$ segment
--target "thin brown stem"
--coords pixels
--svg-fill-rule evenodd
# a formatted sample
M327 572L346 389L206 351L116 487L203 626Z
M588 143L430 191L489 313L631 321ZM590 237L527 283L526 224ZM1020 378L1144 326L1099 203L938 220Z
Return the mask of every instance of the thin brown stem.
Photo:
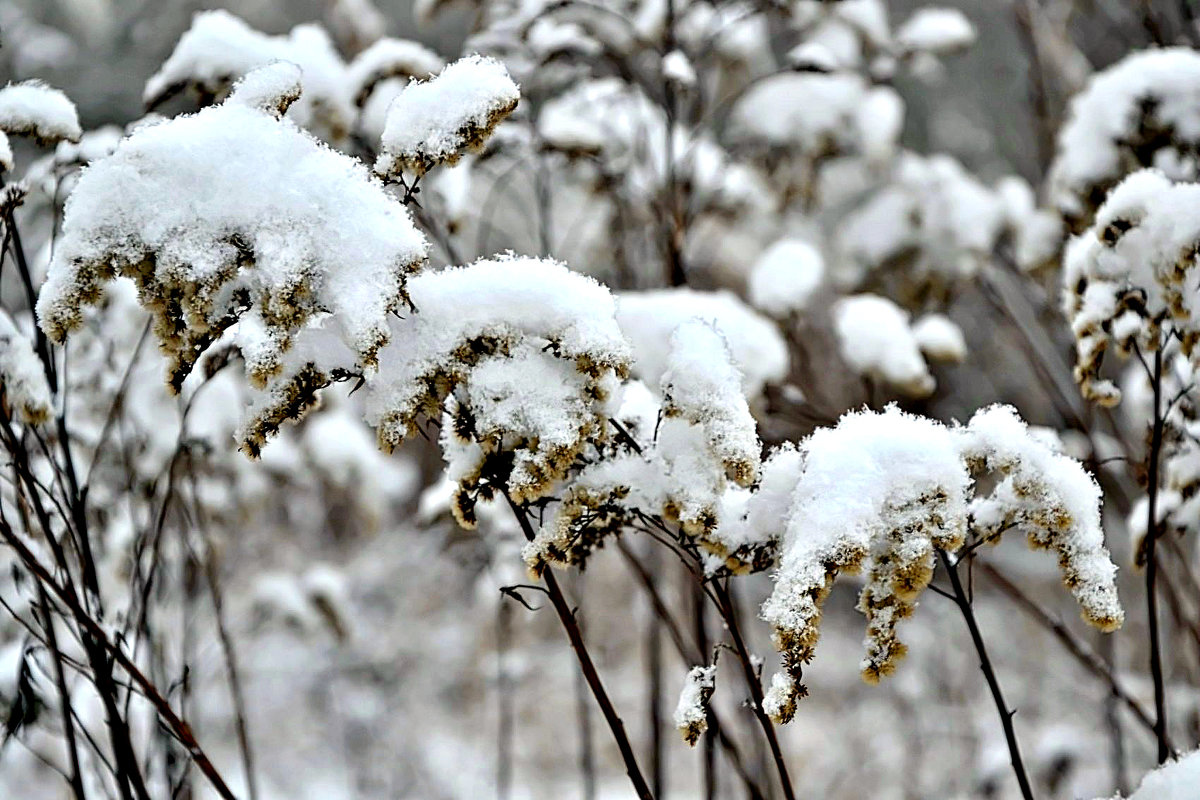
M955 601L961 612L980 660L980 667L986 679L1002 723L1009 751L1011 763L1024 800L1033 800L1033 792L1024 765L1012 720L1016 712L1008 708L987 651L969 599L958 574L957 565L945 552L939 549L938 555L953 587Z
M625 731L623 722L613 706L584 641L577 621L560 588L551 569L545 569L542 576L547 593L572 646L584 677L608 725L622 757L628 776L640 800L653 800L653 795L638 765L635 753ZM527 509L516 503L508 493L503 493L527 540L532 541L536 536L529 519Z
M788 800L794 800L795 796L780 745L772 722L765 712L763 704L764 698L760 677L742 636L736 612L730 595L726 586L720 581L713 581L718 609L729 631L751 695L753 712L761 727L771 752L784 796Z
M1108 684L1112 696L1121 702L1129 709L1140 724L1153 734L1155 730L1154 720L1146 710L1120 683L1110 667L1102 658L1081 641L1063 624L1049 615L1016 585L990 564L980 562L980 569L1008 596L1031 617L1054 636L1075 659L1090 672Z
M1170 750L1167 732L1167 717L1161 647L1156 584L1158 572L1156 545L1159 529L1157 517L1160 456L1162 447L1164 422L1162 411L1162 347L1155 349L1151 379L1153 394L1153 416L1147 473L1147 513L1145 555L1146 559L1145 580L1150 646L1150 665L1155 697L1155 731L1157 739L1157 761L1161 764L1169 758Z

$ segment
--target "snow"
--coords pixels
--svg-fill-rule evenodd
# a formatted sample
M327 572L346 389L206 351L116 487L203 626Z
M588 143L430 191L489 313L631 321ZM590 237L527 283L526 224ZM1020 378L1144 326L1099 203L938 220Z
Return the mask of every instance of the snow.
M968 495L971 482L954 433L938 422L910 415L891 406L882 413L860 412L846 413L834 428L819 429L799 445L806 465L794 489L774 591L762 607L762 617L774 627L776 644L784 653L784 664L798 668L812 657L819 633L821 607L839 573L869 567L868 580L860 595L859 608L868 618L867 654L862 665L863 677L873 681L892 672L905 647L895 637L896 624L911 611L917 596L932 579L936 547L955 550L966 536Z
M752 268L748 281L748 295L752 305L776 318L784 318L805 309L814 294L821 286L825 277L825 264L821 252L811 244L803 240L786 238L773 243L759 257Z
M878 191L839 224L836 243L841 257L835 277L843 286L855 287L871 274L898 263L903 264L911 291L919 296L925 288L940 293L977 274L989 261L1006 225L1006 206L998 194L966 171L960 163L943 154L924 158L907 152L897 160L891 182Z
M745 395L753 401L760 397L766 384L782 382L786 378L789 362L786 344L776 326L769 320L754 311L729 291L705 292L685 288L623 293L619 295L617 317L623 332L633 345L635 357L633 374L649 386L657 386L666 369L671 333L684 321L695 318L713 323L724 338L741 373Z
M287 61L299 66L303 74L303 96L291 109L291 117L301 126L330 141L340 141L349 131L355 116L346 78L347 68L325 30L315 23L299 25L286 35L270 36L254 29L238 17L224 10L196 12L191 27L180 38L171 54L144 86L143 98L148 107L154 107L191 86L210 96L220 96L234 81L255 68L277 61Z
M694 666L687 674L674 714L674 722L686 742L694 747L708 727L707 717L710 698L716 686L716 666Z
M425 79L442 69L446 63L439 55L416 41L391 38L381 38L357 55L350 63L347 69L346 79L352 90L356 105L361 108L381 82L399 78L407 81L413 78Z
M833 320L841 354L852 370L861 375L885 382L909 396L924 397L932 393L936 385L922 355L918 340L910 326L908 313L889 299L871 293L840 298L832 307Z
M1127 800L1193 800L1200 782L1200 751L1192 751L1167 764L1162 765L1146 774L1136 791Z
M871 683L892 672L907 648L896 637L896 624L913 613L918 597L933 577L936 548L954 553L968 536L992 543L1011 527L1027 535L1032 548L1055 550L1064 581L1089 623L1107 632L1120 626L1124 613L1116 595L1115 566L1105 546L1100 520L1100 487L1078 462L1059 453L1026 425L1011 407L994 405L977 413L966 427L948 427L936 421L903 413L893 405L881 412L850 412L833 428L820 428L799 444L804 468L794 485L773 592L762 607L762 618L773 626L775 643L799 693L800 668L812 658L818 637L822 605L839 574L868 570L857 606L869 620L862 676ZM991 492L980 495L976 479L987 475L995 478ZM774 707L784 709L797 695L773 697Z
M923 315L912 327L912 333L922 354L929 360L959 363L965 360L968 353L964 336L960 327L945 315L936 313Z
M170 381L177 389L204 348L240 320L238 332L254 353L246 366L260 386L276 375L295 336L320 317L330 338L348 351L350 364L370 366L390 334L387 318L404 303L404 279L423 264L427 245L405 211L359 163L324 146L289 121L240 102L271 100L257 91L269 86L288 90L289 83L275 80L288 70L275 64L248 77L225 104L135 131L109 156L91 164L66 204L63 231L38 302L39 324L55 342L80 325L83 307L99 300L101 286L117 274L137 279L141 302L154 313L160 346L170 358Z
M604 398L611 393L613 377L627 373L630 351L614 317L614 300L605 287L553 260L508 255L423 275L409 281L409 293L417 312L390 321L392 345L379 352L379 372L369 379L365 416L377 429L381 447L389 451L414 432L421 415L438 417L447 395L458 391L443 433L444 442L461 447L453 454L461 481L473 482L488 448L529 449L531 462L520 456L510 488L519 498L534 499L558 479L590 435L599 435L604 427Z
M14 167L14 157L8 136L0 129L0 172L11 172Z
M1062 268L1063 308L1075 336L1077 357L1076 378L1085 396L1108 406L1121 401L1120 389L1099 374L1104 354L1110 347L1127 356L1136 345L1148 353L1158 348L1164 330L1178 332L1184 354L1191 357L1200 334L1200 302L1194 290L1194 259L1179 257L1193 248L1200 235L1200 215L1195 212L1200 196L1200 184L1175 183L1157 171L1143 170L1126 177L1107 197L1090 229L1069 243Z
M971 512L975 528L990 540L1011 527L1026 535L1032 547L1056 551L1063 581L1080 605L1085 620L1104 631L1119 629L1124 617L1115 586L1116 567L1109 556L1101 523L1101 490L1093 477L1075 460L1061 454L1028 429L1012 407L995 405L975 413L964 433L963 453L969 462L981 464L1001 479L986 498L977 497L972 503Z
M695 85L697 78L695 70L686 54L680 50L676 49L663 56L662 65L663 76L668 80L682 87L690 87Z
M730 114L730 135L736 140L777 148L791 148L806 157L813 158L863 150L869 141L871 151L894 150L903 104L890 87L871 87L861 76L849 73L783 72L756 82L738 100ZM863 113L864 107L876 113Z
M498 124L516 108L520 95L518 87L500 62L488 57L474 55L457 60L428 81L412 81L390 105L375 170L382 175L395 176L406 170L420 176L439 163L454 164L465 150L478 150Z
M1129 164L1166 167L1176 163L1175 178L1195 177L1196 149L1200 142L1200 54L1190 48L1172 47L1134 52L1110 67L1091 76L1085 89L1070 101L1067 118L1057 136L1055 157L1048 179L1049 201L1071 220L1076 229L1086 227L1105 190L1129 171Z
M668 366L662 378L663 413L665 418L681 418L703 430L716 460L723 465L728 476L745 488L757 481L760 457L760 445L756 431L756 424L743 393L741 374L734 364L725 340L713 324L702 320L690 320L681 324L671 335Z
M924 7L915 11L895 33L895 41L902 51L911 52L922 51L940 55L967 48L977 39L977 32L968 18L958 9L946 7Z
M40 424L45 422L53 415L53 401L41 361L35 353L32 342L21 332L8 312L0 309L0 381L0 392L4 395L6 407L18 410L21 420L29 424Z
M10 83L0 90L0 131L10 135L28 135L43 143L55 143L63 140L77 141L82 134L75 106L62 92L35 79L18 83Z

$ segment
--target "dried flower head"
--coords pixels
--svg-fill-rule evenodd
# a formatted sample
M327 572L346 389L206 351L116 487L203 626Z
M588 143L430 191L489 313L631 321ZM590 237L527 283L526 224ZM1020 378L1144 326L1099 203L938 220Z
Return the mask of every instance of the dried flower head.
M630 354L614 318L614 299L602 285L551 260L508 255L417 277L408 284L416 313L391 321L392 345L381 350L378 374L368 380L367 418L377 429L380 446L388 452L417 431L421 418L443 420L442 439L452 475L465 493L506 490L517 501L532 501L544 496L572 464L589 439L605 439L606 407L618 379L627 373Z
M1120 389L1100 374L1105 353L1112 346L1124 357L1136 347L1147 353L1157 350L1167 333L1178 338L1183 355L1193 358L1200 335L1200 304L1194 288L1200 241L1200 215L1194 211L1200 199L1200 184L1174 183L1157 171L1144 170L1128 176L1109 194L1090 228L1070 243L1064 260L1062 301L1076 340L1077 361L1075 376L1085 397L1109 406L1120 402Z
M1085 89L1071 100L1067 120L1059 132L1048 181L1050 199L1077 233L1087 227L1111 188L1126 175L1140 168L1155 167L1169 170L1172 178L1181 179L1196 175L1200 141L1200 54L1188 47L1154 49L1133 53L1110 67L1091 76Z
M662 405L638 381L626 387L623 402L615 417L622 434L611 451L581 469L567 488L552 517L525 550L526 563L536 575L549 564L581 566L595 548L639 518L654 516L675 524L711 556L710 568L741 572L764 568L774 548L747 536L725 535L720 527L731 483L745 490L759 479L761 444L742 387L742 379L724 339L714 325L698 318L682 323L670 336L670 349L661 382Z
M439 163L454 164L467 150L478 151L498 124L515 109L520 97L519 88L509 75L503 64L491 58L474 55L457 60L428 81L412 81L393 101L389 109L375 170L381 176L396 177L407 171L419 177Z
M695 666L687 674L674 714L674 721L685 742L694 747L708 727L708 715L710 698L715 689L716 673L717 667L713 666Z
M818 639L822 606L839 574L867 570L867 580L859 595L858 609L867 617L866 653L861 666L863 678L872 683L891 673L907 650L896 634L898 623L912 614L920 594L932 581L937 550L955 552L971 533L977 541L994 541L1009 527L1023 529L1034 547L1055 549L1064 578L1088 621L1105 631L1120 626L1123 615L1115 590L1115 572L1099 524L1099 488L1078 463L1055 452L1030 432L1011 408L995 405L978 413L966 428L953 428L888 407L883 413L859 412L845 415L834 428L820 429L800 444L805 463L792 493L774 591L762 607L763 618L771 624L787 678L780 679L772 700L778 720L790 716L792 703L805 691L800 682L802 667L811 659ZM989 495L973 497L973 474L995 474L996 485Z
M1077 461L1056 451L1042 438L1034 434L1010 406L994 405L976 413L961 434L963 455L973 473L987 472L997 480L989 495L975 497L971 504L972 532L986 541L996 541L1003 532L1012 529L1025 534L1032 548L1053 550L1057 555L1063 581L1078 602L1085 620L1102 631L1112 631L1120 627L1125 617L1117 595L1115 581L1116 568L1105 545L1100 512L1101 490L1093 477Z
M177 390L202 353L236 324L251 380L274 397L277 413L292 414L306 406L335 367L359 372L374 365L378 351L391 336L387 318L406 304L405 280L423 265L428 245L400 204L358 163L325 147L280 114L295 90L294 67L275 63L248 75L224 104L134 131L110 156L95 162L81 177L67 204L63 232L38 302L39 323L50 338L60 342L81 323L83 307L99 302L105 284L119 275L135 280L142 305L152 313L158 344L169 360L168 383ZM305 350L303 363L284 362Z
M0 90L0 131L6 134L30 136L42 144L54 144L61 141L78 141L82 133L75 106L62 92L35 79L9 85Z

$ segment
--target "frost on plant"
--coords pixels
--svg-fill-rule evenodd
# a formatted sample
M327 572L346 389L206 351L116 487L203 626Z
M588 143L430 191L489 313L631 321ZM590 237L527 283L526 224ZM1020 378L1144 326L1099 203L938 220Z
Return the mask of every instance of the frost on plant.
M691 746L695 746L708 727L708 716L709 702L715 687L717 667L713 666L694 666L687 674L674 714L674 721L684 740Z
M605 287L548 259L505 256L413 278L408 287L416 312L391 321L391 344L379 353L379 373L369 381L367 420L376 426L381 447L389 451L417 432L421 417L442 421L442 438L451 478L460 486L455 510L461 522L470 523L476 498L503 491L520 503L545 496L580 454L589 438L605 436L606 408L619 379L627 373L631 354L614 318L614 300Z
M1200 198L1200 184L1174 183L1159 172L1146 170L1131 174L1116 187L1101 206L1091 227L1070 243L1063 264L1063 306L1071 324L1076 343L1077 363L1074 373L1084 395L1105 405L1116 405L1122 396L1116 384L1101 375L1104 354L1111 347L1126 357L1135 348L1148 353L1158 349L1165 333L1177 336L1182 353L1191 359L1200 338L1200 309L1195 290L1197 250L1200 246L1200 216L1195 210Z
M29 136L44 144L52 144L62 141L78 141L82 133L74 104L62 92L35 79L5 86L0 92L0 134ZM7 149L6 138L2 145Z
M325 147L280 115L295 92L294 73L285 65L273 65L251 73L222 105L134 131L110 156L94 163L82 176L66 207L63 232L38 301L39 323L50 338L59 343L81 323L83 308L100 301L105 284L121 275L135 280L142 305L151 312L160 348L169 357L168 382L177 391L202 352L235 325L250 379L271 397L256 410L245 441L252 453L283 418L295 416L314 401L313 393L327 383L333 369L357 370L372 367L391 333L387 317L406 305L405 280L423 265L427 244L404 210L360 164Z
M31 424L40 424L48 420L53 412L52 397L41 362L35 353L31 342L17 327L13 319L6 311L0 310L0 393L6 408L16 411L24 422Z
M479 150L497 125L516 108L520 96L519 89L502 64L494 59L476 55L453 62L429 81L413 81L398 95L389 108L379 156L375 165L376 172L383 176L396 177L407 171L419 176L440 163L454 164L467 150Z
M967 427L957 428L888 408L884 413L862 412L846 414L834 428L819 429L800 444L804 467L792 492L774 591L762 608L763 618L772 625L785 670L790 674L771 695L780 720L788 716L789 701L804 694L799 679L817 644L822 606L839 574L867 572L857 607L867 618L866 654L861 664L863 677L871 683L891 673L907 648L896 636L898 622L912 614L918 598L933 577L937 549L953 553L967 542L995 542L1004 531L1014 528L1026 533L1032 546L1056 551L1064 580L1090 623L1107 632L1121 625L1123 613L1116 596L1115 573L1099 523L1099 487L1078 463L1053 451L1030 432L1011 408L995 405L976 414ZM988 474L996 483L990 494L978 495L974 479Z

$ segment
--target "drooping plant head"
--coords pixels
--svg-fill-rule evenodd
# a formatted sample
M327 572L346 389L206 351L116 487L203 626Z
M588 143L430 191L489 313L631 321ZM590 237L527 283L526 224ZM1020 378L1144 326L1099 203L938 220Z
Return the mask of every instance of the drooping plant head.
M889 408L882 413L854 412L843 417L836 427L820 429L800 444L803 467L792 490L774 591L762 607L762 617L772 625L786 676L774 682L768 703L779 721L788 721L805 689L800 682L803 665L812 658L818 640L822 606L840 573L867 572L857 608L867 616L866 654L860 666L865 680L872 683L893 672L907 648L897 637L898 622L912 614L918 598L933 578L937 550L956 552L969 540L995 542L1009 528L1024 531L1033 547L1056 550L1065 583L1080 603L1085 619L1105 631L1119 627L1123 618L1114 583L1116 569L1105 547L1099 512L1099 487L1077 462L1059 454L1030 433L1011 407L994 406L977 413L968 426L956 428ZM995 487L988 495L978 495L975 476L994 475Z
M1200 241L1199 184L1175 183L1157 171L1143 170L1126 177L1107 197L1090 228L1070 243L1064 260L1063 283L1063 305L1076 340L1077 364L1074 373L1085 397L1105 405L1116 405L1122 397L1118 387L1100 374L1105 352L1111 347L1125 357L1136 347L1145 352L1155 352L1171 338L1177 339L1184 356L1193 360L1200 335L1200 301L1195 288Z
M388 317L406 305L405 281L424 264L428 244L411 222L407 211L357 162L326 147L281 115L299 94L299 69L282 62L250 72L222 105L136 130L108 157L97 161L83 174L67 203L62 234L38 301L39 325L53 341L62 342L81 322L83 308L101 300L105 284L121 275L135 280L141 304L153 315L155 336L168 360L168 383L177 390L205 350L235 325L249 377L267 396L252 410L243 435L243 447L253 454L284 419L302 414L336 369L358 372L375 366L379 350L391 336Z
M712 324L698 318L683 322L671 335L669 355L660 384L660 401L638 382L625 387L624 404L613 415L622 429L613 449L579 470L549 522L525 550L526 563L536 574L549 565L583 565L590 553L610 535L615 535L638 520L654 515L677 525L712 558L711 570L723 566L745 572L766 558L754 542L723 535L721 522L731 484L746 490L759 480L761 443L742 386L742 378L724 338Z
M375 171L382 176L399 177L405 170L419 177L438 164L455 164L466 151L480 149L497 125L515 109L520 97L519 89L502 64L494 59L473 55L454 62L428 81L411 81L389 107Z
M380 352L378 374L369 380L367 418L377 429L381 448L390 450L415 433L422 418L442 420L442 439L451 478L460 485L456 510L461 522L470 523L478 493L506 492L518 503L545 497L581 453L589 439L606 439L607 404L630 365L629 347L616 322L614 299L605 287L553 260L507 256L415 277L408 286L416 312L391 321L391 344Z

